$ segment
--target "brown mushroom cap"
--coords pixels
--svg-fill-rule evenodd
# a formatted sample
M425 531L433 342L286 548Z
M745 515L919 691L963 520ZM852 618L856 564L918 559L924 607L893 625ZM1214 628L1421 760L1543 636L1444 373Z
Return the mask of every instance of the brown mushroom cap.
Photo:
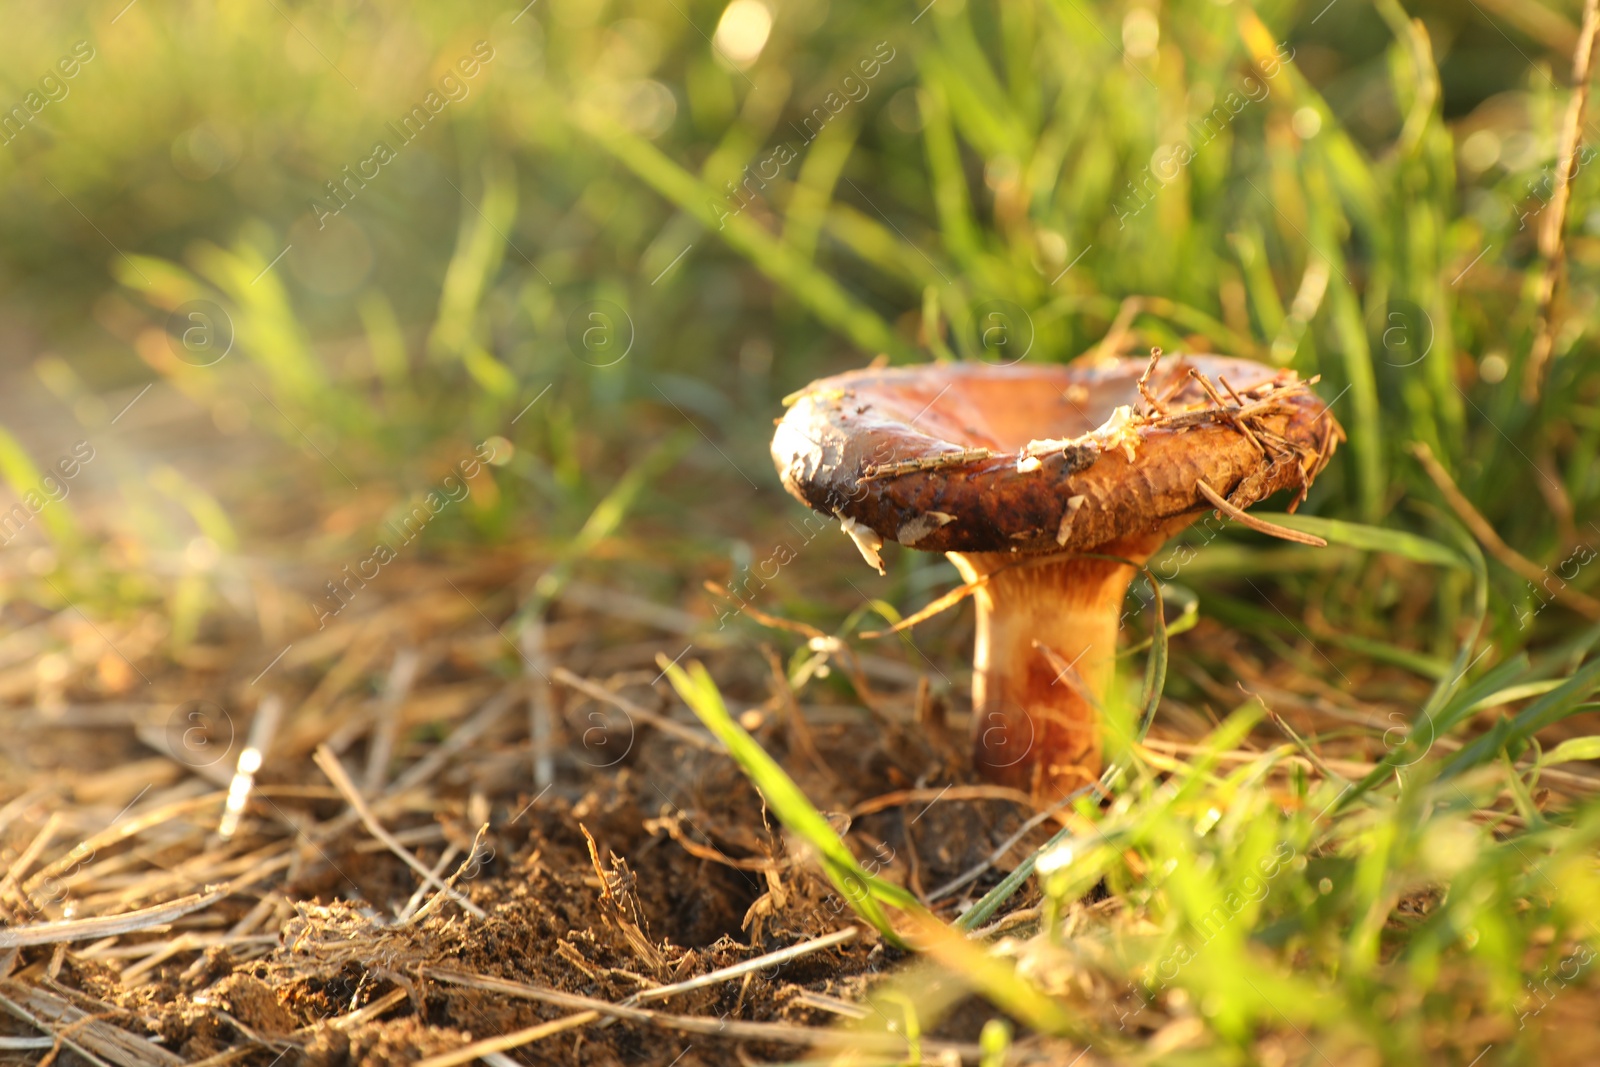
M1325 464L1341 431L1323 403L1290 372L1239 359L1205 355L1175 355L1159 361L1146 385L1160 409L1151 408L1138 387L1148 361L1124 358L1092 364L1013 366L953 363L855 371L813 382L795 400L776 430L771 451L786 488L801 501L870 529L883 539L931 551L1048 553L1093 550L1125 538L1183 526L1182 519L1213 507L1196 488L1202 480L1241 509L1283 488L1305 489ZM1223 412L1236 405L1231 395L1221 408L1191 374L1191 368L1239 399L1259 433L1245 433Z

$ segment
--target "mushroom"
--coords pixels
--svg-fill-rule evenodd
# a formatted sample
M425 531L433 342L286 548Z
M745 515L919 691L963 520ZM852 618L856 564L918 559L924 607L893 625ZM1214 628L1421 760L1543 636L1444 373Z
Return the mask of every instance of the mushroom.
M1051 799L1094 781L1101 770L1100 706L1113 676L1122 605L1136 567L1209 508L1298 541L1320 541L1251 518L1241 510L1283 488L1305 491L1344 435L1325 406L1293 372L1219 356L1183 355L1162 359L1156 349L1148 362L1129 358L1046 366L951 363L855 371L817 381L788 399L770 449L785 486L799 500L837 519L871 565L884 573L878 549L889 540L917 550L944 551L973 590L977 613L972 700L975 764L986 777Z

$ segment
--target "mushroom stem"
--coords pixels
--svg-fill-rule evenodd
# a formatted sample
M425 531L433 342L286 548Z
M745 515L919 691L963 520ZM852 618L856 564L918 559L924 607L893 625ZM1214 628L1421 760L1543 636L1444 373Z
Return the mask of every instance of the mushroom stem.
M974 594L977 610L973 689L974 766L986 777L1051 801L1098 779L1101 769L1100 709L1113 675L1122 604L1135 569L1127 564L1073 554L1035 561L1004 553L951 553L947 554L968 582L989 576ZM1142 563L1162 541L1142 538L1105 548L1103 552Z

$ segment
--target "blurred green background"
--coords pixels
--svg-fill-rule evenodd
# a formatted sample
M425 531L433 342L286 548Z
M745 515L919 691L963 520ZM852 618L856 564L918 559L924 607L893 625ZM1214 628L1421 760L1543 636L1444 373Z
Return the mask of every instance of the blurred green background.
M1534 325L1535 230L1549 200L1578 14L1575 2L1051 2L846 5L817 0L642 4L539 0L529 5L115 2L99 6L13 2L0 55L2 98L25 109L0 148L4 475L20 495L81 438L97 449L77 494L49 507L9 546L9 595L41 578L107 601L172 598L180 636L196 633L223 589L217 558L342 559L493 434L506 439L502 470L427 532L430 552L520 540L569 562L620 528L629 535L606 563L650 596L698 595L685 571L736 579L799 511L779 493L765 447L782 396L811 379L874 357L1070 360L1114 333L1119 348L1216 349L1315 373L1351 437L1307 504L1313 513L1440 533L1443 503L1407 448L1425 442L1507 542L1543 566L1592 541L1600 412L1590 319L1599 225L1592 167L1575 178L1553 357L1536 403L1520 395ZM1464 575L1433 597L1433 574L1333 555L1316 579L1327 629L1442 656L1455 647ZM1495 567L1493 611L1504 648L1566 620L1523 576ZM890 569L889 599L911 600L950 577L944 563L904 555ZM1011 348L987 350L976 320L1003 310ZM773 600L817 593L814 577L785 573ZM842 537L805 566L856 565ZM1219 543L1205 566L1224 571L1240 561Z
M957 580L945 561L889 545L887 578L869 573L846 537L822 536L772 576L774 546L804 539L766 451L782 398L815 378L884 358L1066 361L1092 351L1218 351L1314 374L1349 435L1302 511L1422 535L1450 549L1363 530L1318 550L1197 526L1164 594L1176 620L1162 722L1199 735L1234 708L1216 750L1251 744L1236 682L1266 680L1271 701L1328 712L1339 736L1383 761L1274 783L1251 765L1175 760L1190 811L1148 773L1105 816L1115 839L1046 887L1052 902L1079 901L1099 878L1147 896L1169 939L1201 918L1271 842L1289 843L1316 864L1184 979L1230 1042L1281 1016L1239 985L1254 972L1307 1029L1355 1023L1394 1063L1478 1036L1462 1024L1477 997L1520 1028L1528 975L1549 975L1568 935L1593 931L1595 810L1550 814L1538 787L1551 725L1592 705L1600 545L1600 375L1592 326L1600 242L1596 168L1581 151L1561 249L1548 364L1530 372L1558 152L1580 16L1577 0L1014 0L855 5L817 0L479 3L118 0L86 7L11 0L0 41L0 481L0 694L24 716L64 696L69 641L96 677L72 680L72 699L223 691L253 703L260 674L326 661L314 637L328 582L370 558L431 492L453 498L341 623L387 605L484 638L452 671L521 670L511 638L569 584L701 645L734 698L767 692L767 662L723 633L703 579L734 585L755 607L849 637L868 614L914 611ZM924 677L960 713L971 612L952 611L918 629L916 650L883 642L876 668L907 692ZM856 709L825 642L763 634L790 654L787 700L811 682ZM624 665L645 689L662 642L656 632L592 667ZM1490 563L1479 589L1465 525L1474 508ZM1401 900L1441 898L1397 944ZM1418 460L1423 445L1462 493L1454 503ZM1594 738L1555 749L1550 763L1589 762ZM302 684L337 693L344 666ZM1283 962L1250 970L1266 944Z

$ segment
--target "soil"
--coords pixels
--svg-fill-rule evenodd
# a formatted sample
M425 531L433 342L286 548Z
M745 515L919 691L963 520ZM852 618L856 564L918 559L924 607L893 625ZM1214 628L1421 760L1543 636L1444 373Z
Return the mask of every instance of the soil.
M526 567L512 554L417 566L392 578L390 597L307 636L286 638L274 617L217 626L176 647L159 626L160 605L99 622L13 600L0 650L0 691L7 736L0 758L0 1063L221 1066L443 1064L469 1044L552 1023L487 1063L732 1065L813 1058L852 1045L855 1024L884 1033L884 985L922 981L918 967L856 919L809 853L769 817L759 794L671 691L658 658L704 661L735 714L837 827L863 866L929 900L946 920L982 895L1059 826L1047 818L968 885L942 896L936 890L986 860L1038 810L1025 796L979 781L969 765L961 692L971 624L953 612L918 629L919 655L889 641L842 651L750 610L731 639L685 593L676 609L611 587L568 585L534 627L517 621ZM1149 745L1180 756L1247 687L1304 730L1330 726L1322 683L1273 662L1229 629L1205 620L1184 638ZM155 908L221 886L214 902L132 931L6 949L8 930ZM931 1062L951 1052L968 1063L992 1008L958 990L941 997L932 973L919 990L942 1009L920 1022ZM1350 671L1376 729L1421 697L1420 682L1395 670ZM218 833L240 754L259 741L264 755L234 835ZM798 957L657 998L648 993L792 947ZM1017 1062L1071 1062L1083 1046L1047 1042L1018 1028ZM1007 930L1026 935L1038 895L1030 882L995 917ZM1115 1032L1120 991L1089 986L1081 1009ZM1194 1020L1175 1015L1149 1047L1179 1047ZM580 1014L618 1004L650 1009L615 1021ZM539 721L548 724L547 767L534 757ZM1080 907L1084 921L1103 921L1093 894ZM370 822L350 804L360 786ZM843 929L853 937L807 949ZM396 665L415 657L408 685Z
M45 1052L0 1050L0 1062L89 1062L85 1048L111 1063L360 1064L416 1063L481 1040L572 1015L574 1009L470 985L490 979L613 1003L855 926L854 939L725 981L647 1002L668 1016L817 1028L847 1026L867 993L903 959L852 913L810 856L767 816L760 797L729 757L540 676L558 664L649 711L698 730L652 660L674 642L623 616L638 605L624 596L602 611L554 607L533 660L515 656L484 619L507 614L485 575L416 574L418 593L296 644L259 687L193 665L228 662L223 648L195 648L149 686L169 696L149 702L84 641L74 618L35 613L28 622L41 639L65 641L67 676L43 683L26 667L33 711L16 717L16 742L0 764L0 866L12 870L0 893L9 926L144 909L226 882L225 898L167 924L103 939L0 950L0 993L19 1007L0 1019L0 1033L37 1037L39 1009L21 994L61 999L84 1040ZM701 651L746 725L839 827L869 870L925 893L984 860L1034 812L1024 798L981 788L941 799L945 786L976 784L938 700L915 687L868 680L847 656L811 689L824 703L798 710L748 648ZM517 1063L732 1064L797 1058L808 1045L684 1031L657 1021L622 1020L561 1031L505 1053ZM368 795L378 821L484 914L481 919L441 895L371 833L312 758L325 745L358 782L386 715L397 723L394 757ZM285 709L232 840L217 836L226 786L270 693ZM1047 821L973 884L939 902L946 917L987 889L1056 827ZM554 721L552 782L535 791L528 707L546 706ZM971 1044L991 1010L957 1002L929 1037ZM203 723L217 752L195 745L182 696L211 691L226 724ZM385 702L396 650L415 650L419 668L402 700ZM434 759L421 781L402 776Z

